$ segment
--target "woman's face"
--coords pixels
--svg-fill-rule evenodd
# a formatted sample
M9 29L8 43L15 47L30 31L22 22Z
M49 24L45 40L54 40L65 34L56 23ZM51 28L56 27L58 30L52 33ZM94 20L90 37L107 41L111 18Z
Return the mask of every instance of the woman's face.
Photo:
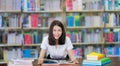
M62 30L61 27L60 27L56 25L53 27L53 35L55 39L59 39L62 34Z

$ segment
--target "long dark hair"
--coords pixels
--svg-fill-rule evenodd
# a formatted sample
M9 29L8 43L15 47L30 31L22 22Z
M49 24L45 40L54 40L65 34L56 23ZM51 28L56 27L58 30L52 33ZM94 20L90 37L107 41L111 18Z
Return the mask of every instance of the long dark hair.
M49 37L48 38L50 46L51 45L55 45L56 43L55 39L53 35L53 27L56 25L60 27L61 27L62 31L62 34L58 40L58 44L61 45L65 44L65 40L66 34L64 27L64 25L62 24L63 23L57 20L54 20L51 24L49 30Z

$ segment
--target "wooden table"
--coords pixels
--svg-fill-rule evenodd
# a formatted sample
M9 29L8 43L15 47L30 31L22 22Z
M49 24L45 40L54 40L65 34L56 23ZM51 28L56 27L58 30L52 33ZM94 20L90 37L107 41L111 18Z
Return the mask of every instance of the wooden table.
M7 63L0 63L0 66L7 66Z
M111 61L110 66L120 66L120 57L110 57ZM79 64L72 64L74 65L70 64L63 64L65 65L62 64L58 66L62 66L82 66L82 60L84 59L79 59ZM49 66L51 65L46 65ZM44 66L43 64L42 66ZM52 64L51 66L53 66ZM59 65L55 65L57 66Z
M120 66L120 57L110 57L111 61L110 66ZM49 65L51 64L47 65L41 65L42 66L82 66L82 60L84 59L77 59L79 60L79 64L66 64L62 65L64 64L58 65ZM37 65L36 62L34 66L41 66L39 65Z
M110 65L111 66L120 66L120 57L110 57L111 61L112 61Z
M112 62L111 62L110 66L120 66L120 57L112 57L110 58ZM52 65L53 64L46 65L40 65L42 66L82 66L82 59L79 59L79 64L64 64L56 65L58 64L54 65L56 64ZM0 66L7 66L7 63L0 63ZM39 66L41 66L39 65L37 65L35 62L34 66ZM13 66L13 65L12 64L12 66ZM29 65L28 64L28 66L29 66Z
M81 66L78 64L44 64L42 65L37 65L40 66Z

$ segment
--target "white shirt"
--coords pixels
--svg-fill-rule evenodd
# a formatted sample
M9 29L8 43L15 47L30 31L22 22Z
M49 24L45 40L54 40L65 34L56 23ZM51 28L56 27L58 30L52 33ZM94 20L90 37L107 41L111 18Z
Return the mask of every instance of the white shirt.
M67 50L69 50L73 48L72 42L71 41L69 37L66 37L65 44L63 45L58 45L57 47L53 45L49 45L48 42L48 36L44 37L44 38L42 42L41 47L41 48L46 50L47 52L47 56L49 54L51 58L55 58L53 57L58 58L58 57L61 58L65 58L67 55Z

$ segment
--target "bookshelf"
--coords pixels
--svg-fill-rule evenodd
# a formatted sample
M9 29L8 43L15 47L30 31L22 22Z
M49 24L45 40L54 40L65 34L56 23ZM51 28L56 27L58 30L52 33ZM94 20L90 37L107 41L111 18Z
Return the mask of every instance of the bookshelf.
M107 22L106 24L104 17L107 18L104 14L107 13L107 14L112 13L118 14L120 10L116 9L108 10L106 6L105 8L105 4L103 4L103 0L72 0L74 1L70 0L34 0L17 0L14 2L18 2L18 4L11 5L10 7L16 5L20 7L18 9L12 8L11 9L13 10L8 10L8 6L4 6L7 7L4 9L0 7L0 16L3 17L7 15L7 16L8 17L12 17L12 15L16 15L17 16L16 18L19 26L8 26L2 27L0 25L0 33L1 31L3 36L4 33L8 35L12 33L14 36L11 37L14 39L13 37L17 37L16 34L20 36L19 41L21 43L15 43L15 39L13 43L9 43L11 40L5 42L0 42L0 48L5 49L11 48L15 48L14 50L18 49L20 53L25 49L33 49L37 48L39 51L40 44L43 36L47 35L49 26L51 21L55 19L61 20L65 26L68 37L70 35L72 35L71 39L76 50L79 49L81 50L82 55L79 55L84 57L85 55L92 51L96 51L101 53L101 52L106 54L106 50L110 44L110 48L113 47L119 46L120 42L107 42L105 29L118 29L115 31L119 31L120 25L116 26L106 26ZM34 42L30 42L26 43L24 41L25 38L22 36L28 35L28 37L36 36L38 35L41 37L36 37L41 39L40 41L34 41L30 39L28 39ZM34 20L38 20L36 18L40 19L37 21L40 22L37 26L31 26L32 22L31 18L35 16ZM5 3L0 5L1 6L7 5L5 4L8 3L7 0L0 0L0 4L1 2L7 2ZM33 4L37 6L36 7L34 6L32 7L27 5ZM120 55L108 55L111 56L120 56ZM79 23L74 23L75 21L74 20L75 20ZM10 0L11 2L11 3L15 0ZM70 24L68 23L70 20ZM29 2L32 1L32 3ZM76 7L79 6L79 8ZM97 7L92 7L95 6ZM6 14L10 14L8 15ZM4 18L3 20L5 20ZM72 20L70 19L74 19ZM1 24L1 20L0 22ZM117 47L116 49L118 49ZM5 58L4 60L6 60ZM35 4L36 3L38 4ZM52 3L54 4L51 4ZM80 5L77 5L78 4ZM57 7L54 7L55 6ZM43 21L40 21L41 20ZM89 23L90 22L92 23ZM76 36L78 37L75 37ZM98 38L95 38L96 37ZM119 48L120 50L120 47ZM91 51L88 51L89 50Z
M82 55L84 59L85 55L92 51L95 51L99 53L100 51L100 53L104 51L102 51L104 48L104 42L105 44L104 37L104 31L103 33L104 26L104 22L102 20L102 16L104 12L104 8L103 5L99 5L102 4L102 0L93 0L95 1L89 0L90 1L84 0L73 0L75 1L71 0L66 0L66 22L67 28L66 26L67 31L72 31L67 34L71 34L69 35L72 36L71 39L71 40L75 40L73 39L72 38L76 38L81 41L73 41L74 46L77 47L78 47L78 46L82 48ZM96 35L99 38L95 38ZM76 35L75 34L74 32L76 32ZM79 23L76 22L80 21L79 22ZM74 36L78 36L76 37Z

